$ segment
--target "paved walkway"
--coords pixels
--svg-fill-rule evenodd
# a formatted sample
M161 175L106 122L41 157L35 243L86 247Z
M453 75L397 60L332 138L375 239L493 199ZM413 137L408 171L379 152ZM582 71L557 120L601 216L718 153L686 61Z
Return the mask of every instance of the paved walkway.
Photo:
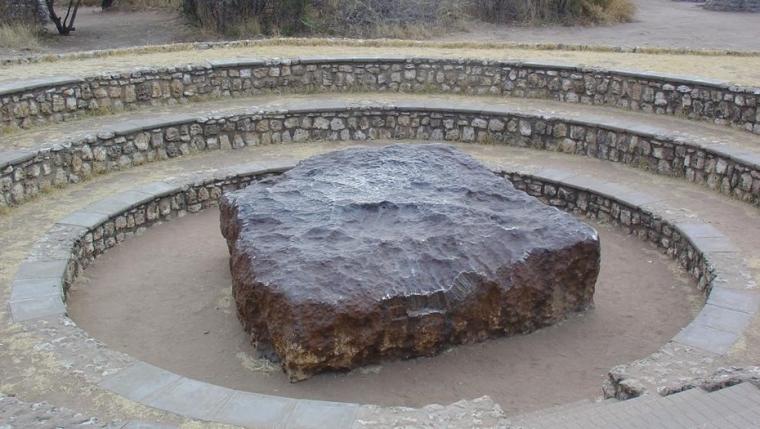
M97 177L90 181L62 189L9 211L0 227L0 257L4 262L0 270L0 299L7 300L12 276L34 241L53 223L68 213L113 193L129 189L140 184L199 170L255 161L298 159L346 146L338 143L311 143L257 147L249 149L201 154L143 166L117 173ZM757 209L681 180L652 175L622 166L585 158L499 146L459 145L490 165L508 170L530 173L549 167L564 170L572 174L619 183L660 198L674 216L710 223L727 235L746 255L756 279L760 280L760 250L756 245L760 240L760 213ZM1 323L0 335L3 341L0 351L2 390L30 401L47 400L55 404L79 410L107 421L115 419L178 422L177 418L129 402L95 388L80 374L67 372L67 363L55 360L46 352L50 339L37 338L15 325ZM694 362L703 368L752 361L760 354L760 321L756 320L745 332L746 336L723 362ZM662 375L676 377L683 375L676 372ZM3 308L2 323L9 319Z

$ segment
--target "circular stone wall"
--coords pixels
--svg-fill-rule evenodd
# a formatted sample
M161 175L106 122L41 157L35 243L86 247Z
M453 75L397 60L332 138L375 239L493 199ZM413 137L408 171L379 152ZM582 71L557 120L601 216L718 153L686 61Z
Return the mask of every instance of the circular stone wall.
M601 395L599 387L611 366L641 358L657 350L693 318L701 300L687 275L655 247L603 224L591 223L599 231L602 244L602 268L597 287L595 308L553 327L527 335L454 348L434 358L390 362L344 374L322 374L299 384L291 384L285 375L265 361L252 359L253 351L236 316L231 291L227 247L219 232L219 213L214 208L151 229L141 236L127 241L97 259L70 290L69 313L80 326L108 346L161 367L200 380L237 389L292 397L392 405L422 406L431 403L447 403L488 394L512 413Z

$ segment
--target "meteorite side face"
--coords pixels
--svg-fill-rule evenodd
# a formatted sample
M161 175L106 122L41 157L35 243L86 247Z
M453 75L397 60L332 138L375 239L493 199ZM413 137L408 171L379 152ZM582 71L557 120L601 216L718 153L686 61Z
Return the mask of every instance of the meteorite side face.
M223 195L221 202L221 228L229 246L233 288L239 318L260 350L269 350L276 354L292 380L300 380L325 370L344 370L385 358L404 358L437 354L444 346L527 332L555 323L571 312L584 310L591 304L600 263L600 247L596 230L520 191L464 153L445 145L397 145L380 148L351 149L312 157L285 174Z

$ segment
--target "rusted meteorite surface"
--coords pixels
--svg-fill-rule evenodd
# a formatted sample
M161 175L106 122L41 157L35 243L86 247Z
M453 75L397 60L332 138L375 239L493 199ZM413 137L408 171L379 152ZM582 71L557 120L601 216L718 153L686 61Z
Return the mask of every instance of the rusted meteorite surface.
M398 145L381 148L350 149L310 158L283 175L223 195L221 202L221 228L230 248L234 298L240 319L259 349L275 354L292 380L301 380L323 370L344 370L385 358L404 358L436 354L446 345L478 341L491 337L525 333L559 321L569 313L586 309L591 304L600 262L600 248L596 230L518 190L467 155L447 145Z

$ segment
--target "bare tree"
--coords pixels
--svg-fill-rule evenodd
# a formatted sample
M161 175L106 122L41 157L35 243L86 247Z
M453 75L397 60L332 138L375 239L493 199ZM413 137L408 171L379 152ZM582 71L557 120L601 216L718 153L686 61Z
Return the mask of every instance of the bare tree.
M81 1L82 0L69 0L67 10L65 16L62 18L56 14L54 6L54 0L45 0L46 5L48 10L49 16L55 25L60 35L68 35L75 30L74 23Z

